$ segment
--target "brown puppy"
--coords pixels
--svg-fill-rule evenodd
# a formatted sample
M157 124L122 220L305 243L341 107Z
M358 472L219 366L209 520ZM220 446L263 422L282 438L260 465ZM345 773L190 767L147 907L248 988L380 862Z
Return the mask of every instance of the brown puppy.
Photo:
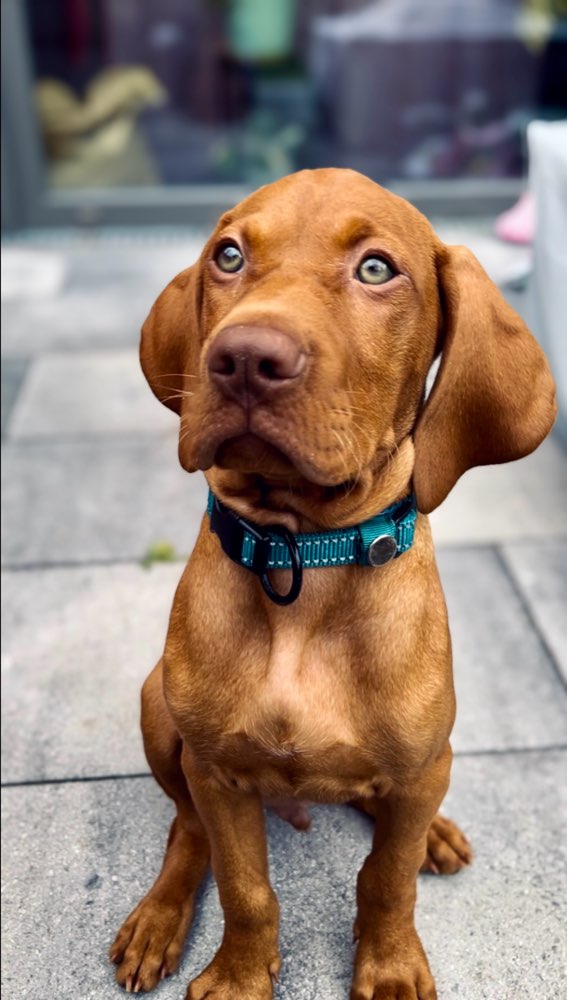
M415 881L420 868L452 873L471 860L469 845L454 825L436 814L449 784L450 738L455 709L447 619L427 517L470 466L514 460L533 451L552 427L555 411L553 381L538 345L468 250L442 245L426 219L413 207L355 172L329 169L298 173L260 190L222 218L197 263L174 279L157 301L142 331L141 366L156 396L181 415L179 454L184 469L205 469L212 490L227 506L258 525L281 524L297 534L358 524L414 490L419 508L414 545L382 568L350 566L305 570L301 596L287 608L269 601L257 576L227 558L205 515L196 546L176 592L164 656L143 686L142 725L147 757L157 780L178 806L161 873L152 889L128 918L110 951L126 990L148 990L177 967L192 913L195 893L211 859L225 916L224 941L209 967L188 987L189 1000L269 1000L278 970L278 904L268 878L263 803L270 800L299 827L308 822L304 802L355 802L377 818L373 848L358 877L357 947L351 996L357 1000L433 1000L436 989L414 925ZM424 404L425 376L440 350L443 360L433 391ZM271 581L282 593L289 585L289 570L273 572Z

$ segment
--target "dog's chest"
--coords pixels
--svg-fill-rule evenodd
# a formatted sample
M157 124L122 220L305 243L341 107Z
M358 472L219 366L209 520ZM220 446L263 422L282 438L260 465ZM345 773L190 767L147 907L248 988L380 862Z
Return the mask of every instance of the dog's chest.
M190 621L192 637L183 650L171 640L166 658L166 698L176 725L201 767L215 774L225 785L259 792L265 797L296 797L319 801L341 801L374 794L384 780L394 780L401 771L415 768L432 752L439 728L445 727L451 710L444 707L445 675L437 670L433 676L427 669L428 604L406 588L396 588L397 600L390 600L388 592L358 595L343 587L332 603L328 595L309 592L303 607L280 614L246 619L245 609L230 609L206 635L201 628L208 609L197 602ZM436 627L436 660L446 652Z
M354 744L355 736L345 666L345 657L334 655L331 647L323 642L307 642L302 634L290 630L274 637L261 679L250 693L246 704L235 706L235 730L244 732L267 749L271 746L278 755L286 751L311 752L333 744Z
M304 634L287 631L274 637L265 660L250 676L251 684L242 686L241 697L233 701L223 734L214 750L214 768L220 780L243 789L259 791L264 796L299 796L316 801L339 801L372 794L373 788L380 779L376 757L363 747L354 709L353 693L348 684L348 659L341 650L328 645L322 640L306 642Z

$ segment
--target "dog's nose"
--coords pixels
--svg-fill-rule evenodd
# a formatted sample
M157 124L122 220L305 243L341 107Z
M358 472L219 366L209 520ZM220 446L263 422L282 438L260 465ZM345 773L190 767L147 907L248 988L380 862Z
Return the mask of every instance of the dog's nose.
M209 350L207 361L210 378L225 395L244 405L251 406L268 398L288 386L302 374L306 361L306 354L293 337L280 330L243 325L226 328L217 335Z

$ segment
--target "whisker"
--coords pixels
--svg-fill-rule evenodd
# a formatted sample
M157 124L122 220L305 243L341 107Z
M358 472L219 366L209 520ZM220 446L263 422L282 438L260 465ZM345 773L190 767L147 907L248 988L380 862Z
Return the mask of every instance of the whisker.
M365 413L368 411L362 407L356 407L351 404L348 409L338 408L331 408L330 412L349 416L353 413Z
M343 467L345 474L345 479L350 478L350 470L347 461L347 457L348 449L345 444L344 440L340 434L335 428L331 428L331 432L335 435L339 443L339 455L342 460Z
M185 428L180 434L179 439L178 446L181 446L184 441L190 436L191 432L191 428Z
M178 391L182 393L189 391L174 385L168 384L163 382L151 381L150 385L157 388L162 389L174 391Z
M183 391L179 391L172 394L162 400L163 403L176 399L181 399L195 395L193 392Z

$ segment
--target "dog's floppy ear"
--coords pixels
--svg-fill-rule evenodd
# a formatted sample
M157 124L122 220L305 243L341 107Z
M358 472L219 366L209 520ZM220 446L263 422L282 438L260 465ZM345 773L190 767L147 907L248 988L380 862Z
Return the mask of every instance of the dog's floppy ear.
M142 327L140 347L140 358L142 369L151 389L160 401L179 414L184 391L188 389L186 375L192 373L198 330L199 298L200 292L199 267L198 263L179 274L171 281L157 299Z
M462 247L440 246L438 254L438 277L443 317L441 366L432 391L418 420L414 434L415 451L414 486L419 510L427 514L441 503L464 472L474 466L511 461L523 457L535 449L551 429L556 415L555 387L543 352L519 316L511 309L471 252Z

